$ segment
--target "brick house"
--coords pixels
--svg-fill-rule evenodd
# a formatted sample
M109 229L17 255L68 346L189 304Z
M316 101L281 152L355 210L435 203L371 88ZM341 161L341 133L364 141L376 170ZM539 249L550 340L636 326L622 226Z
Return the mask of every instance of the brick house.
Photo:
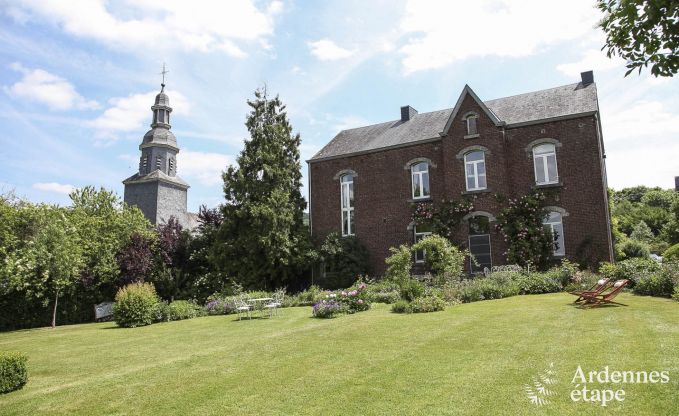
M609 214L604 151L596 88L591 71L581 74L581 82L544 90L482 102L469 86L465 86L453 108L420 114L410 106L402 107L400 120L342 131L308 161L310 220L313 240L322 241L331 231L355 236L369 249L373 274L382 275L389 248L405 243L411 244L429 233L428 228L415 226L412 220L413 202L473 198L474 210L462 220L454 242L471 250L482 267L505 264L506 243L492 225L502 206L494 194L515 198L531 193L535 188L550 188L547 206L550 213L544 223L557 233L554 255L594 266L601 261L612 261L613 253ZM418 252L415 261L423 260Z

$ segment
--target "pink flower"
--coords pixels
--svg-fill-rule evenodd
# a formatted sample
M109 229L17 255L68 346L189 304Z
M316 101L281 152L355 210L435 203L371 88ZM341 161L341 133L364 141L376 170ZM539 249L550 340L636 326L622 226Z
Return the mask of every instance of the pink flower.
M358 304L363 304L363 300L361 299L359 299L358 302Z

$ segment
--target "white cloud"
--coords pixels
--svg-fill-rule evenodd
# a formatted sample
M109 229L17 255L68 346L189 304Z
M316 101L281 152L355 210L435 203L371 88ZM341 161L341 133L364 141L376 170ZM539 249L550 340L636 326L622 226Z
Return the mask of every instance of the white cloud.
M222 180L221 174L229 165L233 163L233 158L229 155L217 153L213 153L185 150L181 150L177 156L177 170L179 175L187 179L194 179L206 186L212 186L220 184Z
M62 184L54 182L44 183L33 183L32 188L40 190L69 195L73 190L77 189L73 185L67 184Z
M350 58L355 52L355 50L349 50L341 47L334 43L333 41L326 38L311 42L307 42L308 47L313 55L320 60L327 61Z
M41 69L30 69L23 66L19 63L12 63L10 68L23 74L22 79L8 87L3 88L12 97L40 103L46 105L53 110L69 110L74 108L87 110L99 108L99 104L95 101L86 99L78 93L73 85L65 79Z
M86 123L91 127L98 129L96 136L104 139L108 138L115 139L117 133L123 132L138 131L142 134L144 127L149 125L152 119L152 113L150 108L153 104L158 91L152 91L144 93L131 94L126 97L116 97L109 100L110 107L105 110L99 117ZM170 105L173 109L173 114L185 114L189 112L190 108L190 104L183 94L177 91L166 91L170 101Z
M581 72L588 70L592 70L596 73L618 68L624 67L625 61L618 57L614 57L608 58L605 52L598 49L592 49L585 52L580 60L576 62L561 64L557 66L557 70L564 74L574 78L579 76Z
M672 182L676 172L676 157L679 153L679 113L674 112L662 101L645 101L627 100L619 96L609 97L610 103L603 102L602 126L607 155L607 168L610 185L616 189L643 184L667 187L672 187ZM625 101L614 104L615 99Z
M407 43L399 49L403 56L402 63L407 73L423 70L441 68L454 62L473 57L493 56L514 57L526 56L537 52L540 48L564 41L578 38L591 31L599 15L590 0L574 0L566 2L557 2L538 0L513 1L505 0L482 0L464 3L464 8L457 2L443 2L435 0L411 0L407 2L405 15L399 26L407 39Z
M46 20L73 35L93 39L114 47L139 51L180 48L205 52L219 50L235 57L242 57L246 54L238 43L247 43L273 34L275 17L283 8L281 1L273 1L261 11L252 0L232 0L227 2L218 0L167 0L163 1L149 0L129 0L124 2L110 3L104 0L71 0L66 2L57 0L24 0L19 7L14 7L11 15L18 21L26 20L26 14Z

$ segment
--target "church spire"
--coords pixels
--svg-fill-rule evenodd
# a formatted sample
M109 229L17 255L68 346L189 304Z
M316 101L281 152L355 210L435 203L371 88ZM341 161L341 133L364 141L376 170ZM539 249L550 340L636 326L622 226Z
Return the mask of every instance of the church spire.
M165 75L169 72L166 67L164 62L162 71L160 74L162 75L161 90L155 99L155 103L152 109L153 113L153 117L151 125L152 128L163 128L170 129L170 113L173 111L169 104L169 97L164 93L165 83Z

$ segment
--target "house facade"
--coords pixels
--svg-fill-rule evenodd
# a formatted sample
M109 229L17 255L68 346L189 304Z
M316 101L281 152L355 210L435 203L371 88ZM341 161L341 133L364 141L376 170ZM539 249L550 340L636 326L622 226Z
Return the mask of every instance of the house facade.
M595 267L600 261L612 261L613 254L606 178L605 157L596 89L591 71L582 74L581 82L540 91L482 102L469 86L465 86L454 108L420 114L410 106L402 107L400 120L342 131L308 161L311 230L314 241L321 241L331 232L356 236L369 250L373 275L383 274L390 247L413 243L432 231L414 224L412 214L415 203L465 199L473 201L474 210L464 217L455 234L454 243L471 250L480 266L467 265L469 270L506 264L507 243L493 225L504 204L496 195L515 198L529 194L537 189L547 190L545 226L551 228L556 236L554 255ZM416 253L415 263L422 261L422 253Z

